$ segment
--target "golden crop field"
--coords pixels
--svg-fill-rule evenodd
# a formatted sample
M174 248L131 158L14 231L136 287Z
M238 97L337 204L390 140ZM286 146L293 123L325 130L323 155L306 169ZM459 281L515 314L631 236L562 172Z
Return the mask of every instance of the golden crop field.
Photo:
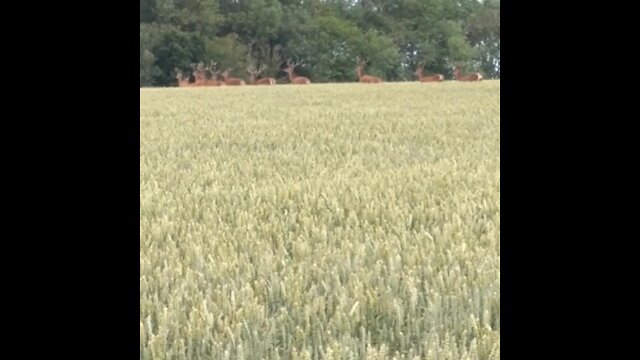
M140 89L140 359L500 359L500 82L446 83L323 84L201 88Z

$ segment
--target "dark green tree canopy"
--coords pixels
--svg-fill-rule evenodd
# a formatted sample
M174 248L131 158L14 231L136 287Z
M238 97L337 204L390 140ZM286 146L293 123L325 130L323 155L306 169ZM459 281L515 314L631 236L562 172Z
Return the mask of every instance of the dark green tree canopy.
M176 84L174 68L188 70L192 63L214 61L221 67L233 69L235 76L246 77L245 69L248 61L268 66L263 76L283 77L282 68L287 57L304 63L297 72L317 82L356 82L355 57L367 58L366 72L389 81L414 81L413 71L418 63L423 62L426 73L441 73L450 78L455 63L463 63L468 71L479 71L487 78L500 78L500 0L494 0L252 0L140 0L140 86L172 86Z

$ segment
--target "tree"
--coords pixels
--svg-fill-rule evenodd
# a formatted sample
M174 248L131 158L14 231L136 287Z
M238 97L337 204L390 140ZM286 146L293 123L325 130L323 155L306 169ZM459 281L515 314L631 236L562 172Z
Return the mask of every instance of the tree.
M280 70L285 59L292 58L307 64L295 69L301 75L310 77L315 82L335 82L356 81L355 59L358 55L369 60L365 70L388 81L413 80L415 67L420 62L424 62L425 72L441 73L450 79L454 64L461 61L472 71L481 71L486 78L500 78L500 0L251 0L140 0L140 86L163 86L175 83L174 67L188 69L191 62L213 61L224 67L240 71L235 76L242 76L248 58L269 68L265 75L280 77L284 75Z
M475 54L474 58L479 65L480 70L488 77L500 78L500 0L485 0L483 4L476 9L468 19L466 28L468 37L470 42L475 48Z
M205 51L203 38L198 34L186 32L180 30L174 26L170 25L140 24L140 50L141 84L149 86L164 86L175 83L175 77L173 73L174 68L178 68L187 69L191 63L196 62L202 59Z

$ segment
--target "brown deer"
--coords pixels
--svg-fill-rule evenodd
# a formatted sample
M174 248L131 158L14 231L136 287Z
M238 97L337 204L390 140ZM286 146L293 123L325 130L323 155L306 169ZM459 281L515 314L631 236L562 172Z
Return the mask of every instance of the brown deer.
M237 86L241 86L245 85L245 81L239 78L237 78L229 77L229 70L231 69L227 69L220 75L223 77L225 85Z
M480 73L473 73L465 75L463 75L461 70L462 66L458 64L455 68L454 71L454 75L456 80L459 81L467 82L478 81L482 81L483 77Z
M358 56L356 59L357 64L356 67L356 72L358 76L360 84L361 83L380 83L384 82L380 78L373 76L365 74L363 70L364 66L367 62L367 60L362 59Z
M219 71L215 71L214 68L218 65L214 62L210 62L204 69L205 69L205 73L208 72L212 74L211 79L206 78L205 81L205 86L226 86L226 82L217 80L219 75Z
M185 74L180 70L176 68L175 67L176 77L176 78L178 82L178 87L190 87L194 86L194 83L190 83L189 81L189 77L185 78Z
M266 71L266 66L262 65L256 69L255 65L251 61L247 69L248 74L249 72L250 80L251 84L256 85L276 85L276 79L274 78L268 77L257 79L258 75L260 75L265 69Z
M191 64L192 71L195 78L195 82L194 85L197 86L206 86L207 79L206 77L206 73L204 64L201 62L197 64Z
M195 78L194 86L221 86L226 85L222 82L217 80L217 72L212 71L212 67L216 64L212 62L207 65L201 62L196 65L192 64L191 66L193 70L193 74ZM207 76L207 72L213 73L213 79L209 79Z
M436 74L424 76L423 73L424 62L420 62L417 66L417 68L414 73L418 78L420 82L440 82L444 80L444 76L441 74Z
M287 72L290 82L294 85L299 85L310 84L311 82L308 78L301 76L296 76L294 71L295 67L296 67L302 64L298 63L293 63L290 58L286 60L287 67L284 72Z

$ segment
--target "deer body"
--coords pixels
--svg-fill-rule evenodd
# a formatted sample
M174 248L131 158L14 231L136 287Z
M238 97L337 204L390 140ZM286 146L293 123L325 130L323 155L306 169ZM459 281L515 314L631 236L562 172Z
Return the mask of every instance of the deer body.
M382 79L381 79L377 77L365 74L363 70L367 60L357 57L356 60L357 63L356 68L356 72L360 83L383 83Z
M195 79L194 86L224 86L225 83L217 80L217 73L210 69L211 65L205 67L201 62L197 67L193 67L193 72ZM213 75L212 79L207 79L207 71L211 71Z
M207 81L206 76L207 75L203 72L197 71L194 74L195 78L195 82L194 85L197 86L206 86Z
M206 79L205 84L205 86L226 86L226 83L223 81L218 81L219 71L214 70L216 66L216 62L210 62L205 68L205 75L207 71L211 73L211 79Z
M363 65L358 65L356 68L356 72L358 76L360 84L361 83L380 83L384 82L380 78L373 76L365 74L364 75L363 69Z
M267 68L263 65L256 69L255 64L251 63L247 68L247 72L249 73L250 79L251 84L256 85L276 85L276 79L274 78L268 77L257 79L257 76Z
M203 77L199 78L196 75L196 86L223 86L227 85L222 81L219 81L215 79L207 79L206 77L202 78Z
M454 70L454 74L457 81L469 82L476 81L482 81L483 77L480 73L473 73L465 75L462 74L461 70L461 66L457 66Z
M436 74L424 76L423 71L423 69L424 63L419 63L417 68L414 74L417 76L420 82L439 82L444 80L444 76L441 74Z
M203 86L226 86L225 82L214 79L206 79Z
M237 78L229 77L229 70L225 70L221 75L222 75L224 79L224 83L227 85L236 86L242 86L246 84L244 80Z
M197 86L206 86L207 80L205 68L203 63L202 62L195 65L193 64L191 65L193 73L195 80L194 85Z
M212 70L212 67L215 66L215 62L205 66L206 65L201 62L197 64L191 64L192 71L191 75L194 79L194 81L190 83L190 79L186 81L182 80L185 74L176 68L177 78L178 78L179 86L199 86L221 86L225 85L223 81L218 81L217 78L218 72ZM212 79L208 79L207 72L212 72Z
M300 76L292 77L292 75L289 75L289 78L293 85L300 85L309 84L311 83L309 79L305 77Z
M256 85L274 85L276 84L276 80L275 78L267 77L266 78L262 78L257 80L255 80L252 82Z
M287 72L290 82L295 85L300 85L309 84L311 83L309 79L305 77L295 75L294 71L295 67L300 64L298 64L292 63L289 58L287 61L287 68L284 70Z
M176 69L176 78L178 82L178 87L189 87L193 86L193 84L189 82L189 78L184 79L184 73L181 71Z

